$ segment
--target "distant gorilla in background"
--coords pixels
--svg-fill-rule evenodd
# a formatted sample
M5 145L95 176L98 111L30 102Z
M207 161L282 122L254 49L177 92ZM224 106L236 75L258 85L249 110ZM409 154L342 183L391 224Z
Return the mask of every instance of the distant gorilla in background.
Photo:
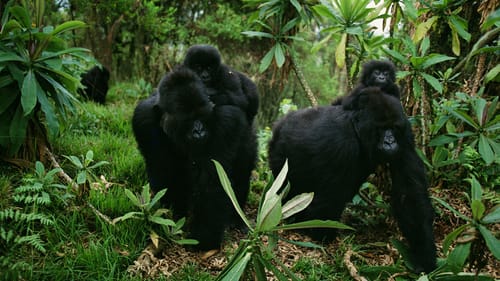
M256 161L257 147L255 132L246 119L246 114L239 107L232 105L214 106L206 93L206 88L199 77L192 71L183 66L166 75L160 82L157 90L148 98L139 103L134 112L132 122L133 130L139 149L145 160L150 185L154 192L167 187L167 193L162 199L164 204L172 208L175 218L187 217L187 230L190 236L200 242L196 248L203 250L219 248L223 237L224 230L226 226L238 223L236 213L218 178L212 159L219 161L227 173L240 205L244 206L248 194L250 175Z
M210 99L216 106L221 105L234 105L240 108L246 113L248 121L252 123L257 112L259 104L257 87L252 80L242 73L232 69L221 62L221 57L219 52L215 47L208 45L195 45L188 48L183 64L185 66L197 73L207 88Z
M358 96L364 88L375 86L379 87L384 93L395 97L399 100L400 98L400 91L398 86L396 83L396 68L392 62L388 60L371 60L363 65L358 84L355 87L348 95L338 98L332 102L332 105L342 105L344 109L351 110L357 109L357 106L355 102Z
M89 70L85 73L81 75L81 82L84 87L80 92L86 98L100 104L105 104L107 92L108 92L108 84L110 77L110 73L108 69L104 67L95 66Z
M350 202L368 176L375 171L376 165L388 163L392 180L391 203L395 217L403 234L409 243L411 258L417 272L429 272L436 268L436 251L433 232L433 218L434 214L428 194L428 184L423 163L416 152L411 128L399 100L392 95L384 94L379 87L368 87L363 89L352 98L359 110L345 110L340 106L327 106L305 109L293 112L287 115L275 125L269 147L269 162L274 175L278 174L287 158L289 167L288 178L291 186L287 198L306 192L314 192L313 202L303 211L295 215L297 221L316 219L339 220L347 202ZM330 229L311 229L306 232L316 240L331 239L335 236L335 231Z

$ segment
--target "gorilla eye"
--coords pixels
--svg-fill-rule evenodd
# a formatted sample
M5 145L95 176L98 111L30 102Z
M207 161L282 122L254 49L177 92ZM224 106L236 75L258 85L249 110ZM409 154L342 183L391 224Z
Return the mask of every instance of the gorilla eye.
M376 75L380 75L381 72L378 70L374 70L373 74L374 73Z
M389 72L388 71L384 71L383 73L385 76L389 76Z

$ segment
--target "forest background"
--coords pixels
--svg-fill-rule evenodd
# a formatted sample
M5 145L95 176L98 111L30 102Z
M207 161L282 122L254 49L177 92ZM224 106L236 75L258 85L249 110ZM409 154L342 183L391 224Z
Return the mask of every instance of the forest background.
M67 1L1 1L0 6L0 155L0 277L5 280L99 280L140 278L125 271L140 255L153 231L129 220L116 224L106 219L122 216L136 207L123 188L139 193L145 181L144 167L130 130L131 113L137 101L148 96L164 74L181 62L187 48L194 44L212 44L220 50L224 63L248 75L259 86L260 106L257 120L260 142L259 162L252 185L254 206L270 180L265 149L272 123L289 110L318 104L325 105L338 96L348 92L356 81L362 63L370 59L389 58L397 65L403 105L413 125L419 152L428 169L431 192L437 213L436 230L443 270L422 277L432 280L448 280L442 278L483 278L488 281L498 277L500 246L498 238L500 215L498 188L500 184L500 123L498 99L500 77L499 52L500 13L498 0L391 1L305 0L186 1L140 0L98 1L71 0ZM292 271L308 280L359 280L342 256L351 249L371 253L361 243L360 232L355 239L347 233L339 250L323 264L306 258L291 267ZM367 183L353 202L353 218L376 229L392 226L386 193L389 186L381 171ZM111 87L107 106L75 101L79 75L97 62L111 70ZM355 266L371 280L411 280L417 278L404 270L404 258L396 255L394 265L379 268L360 257ZM187 262L159 279L183 280L192 274L196 280L213 280L215 274L196 263ZM171 228L162 236L179 239ZM55 174L70 176L64 182ZM384 241L399 249L397 243Z

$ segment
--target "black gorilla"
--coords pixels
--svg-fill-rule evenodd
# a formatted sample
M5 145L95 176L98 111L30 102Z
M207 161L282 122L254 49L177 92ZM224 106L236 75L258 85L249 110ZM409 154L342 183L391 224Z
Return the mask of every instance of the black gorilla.
M300 110L289 114L275 125L269 147L269 160L271 169L276 176L287 158L289 166L288 177L291 187L287 198L306 192L314 192L314 197L310 206L302 212L295 215L298 221L313 219L325 219L338 220L347 204L358 191L361 185L379 164L389 163L392 181L391 204L400 228L409 243L413 263L417 272L430 272L436 267L436 252L432 227L434 214L427 191L428 184L423 163L416 153L410 125L406 118L399 100L392 96L382 93L379 87L369 87L362 90L356 97L356 103L360 106L359 110L345 110L340 106L327 106ZM328 229L312 229L307 232L316 240L331 239L335 236L335 231Z
M396 97L398 100L400 97L400 92L399 88L395 82L396 80L396 68L392 62L387 60L371 60L363 65L358 84L355 87L348 95L341 97L332 102L332 105L342 105L344 109L351 110L357 109L357 105L355 102L357 97L364 88L372 86L378 86L386 94Z
M236 213L221 185L212 159L219 161L227 172L239 202L243 206L248 195L250 175L256 160L257 149L255 132L246 119L246 114L239 107L231 105L215 106L209 99L204 85L199 77L189 69L182 67L175 70L163 78L153 95L139 103L134 112L132 122L134 134L140 150L144 158L151 188L156 191L167 188L163 203L173 209L174 214L177 218L186 216L188 220L187 227L191 237L199 241L198 248L202 250L214 249L219 247L223 237L225 226L236 223Z
M85 73L81 75L81 82L84 87L85 88L79 92L88 99L101 104L105 104L107 92L108 92L108 84L110 77L110 73L108 69L104 67L95 66L89 70Z
M221 63L221 57L219 52L215 47L208 45L194 45L188 49L184 60L183 65L189 68L197 73L207 88L210 99L216 105L234 105L239 107L246 112L247 118L252 124L258 109L258 93L256 85L244 74L232 69L226 65Z

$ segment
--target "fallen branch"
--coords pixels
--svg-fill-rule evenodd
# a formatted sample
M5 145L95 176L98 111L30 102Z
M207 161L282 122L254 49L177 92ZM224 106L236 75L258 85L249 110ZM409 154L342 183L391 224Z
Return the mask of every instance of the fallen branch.
M53 167L60 169L58 173L58 176L64 180L68 185L70 185L75 192L78 192L79 188L79 185L67 174L63 170L60 165L55 158L53 154L48 148L49 147L45 146L44 151L46 155L49 159ZM115 224L110 218L99 211L89 202L87 201L86 203L93 211L97 216L101 218L108 223L108 224L113 225Z
M358 281L367 281L367 279L362 276L360 276L357 269L353 263L351 261L351 256L355 253L350 249L348 249L344 255L344 263L349 271L350 276L355 280Z

